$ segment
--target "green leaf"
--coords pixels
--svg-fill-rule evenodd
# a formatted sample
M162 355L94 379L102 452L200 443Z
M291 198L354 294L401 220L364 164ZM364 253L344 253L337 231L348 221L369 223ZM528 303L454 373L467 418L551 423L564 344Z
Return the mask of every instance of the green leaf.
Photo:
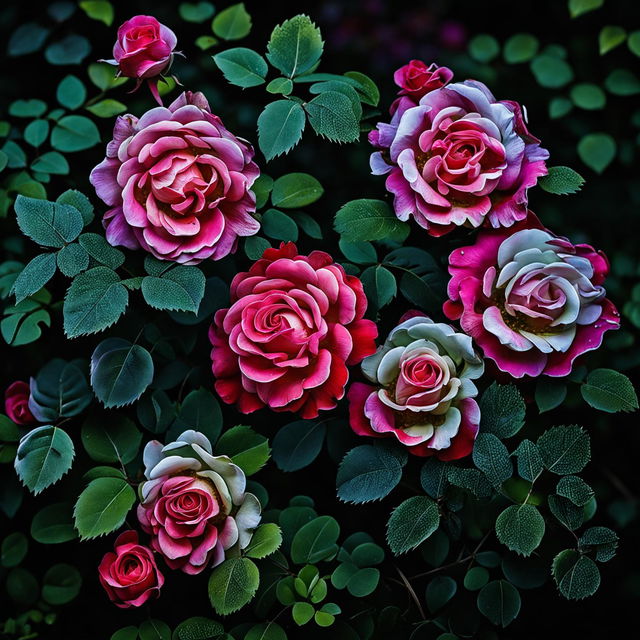
M352 110L352 104L348 97L338 91L328 91L320 94L307 103L304 107L309 117L309 122L317 134L334 142L355 142L359 137L360 133L359 120Z
M59 480L71 467L75 452L72 440L65 431L57 427L49 425L35 428L24 436L20 441L15 458L15 469L22 482L30 491L36 495Z
M500 46L498 42L493 36L486 34L479 34L471 39L468 46L470 56L478 62L485 63L489 62L498 56L500 50Z
M22 562L28 551L28 539L22 532L15 532L6 536L3 540L0 549L0 566L7 568L11 568L17 566Z
M545 521L534 505L527 504L509 506L498 516L495 526L497 536L499 541L513 551L523 556L529 556L541 543L545 530Z
M30 531L32 537L38 542L44 544L55 544L67 542L75 539L77 535L73 525L73 514L71 506L67 503L55 503L46 506L36 513L32 521Z
M109 245L105 238L99 234L91 233L84 233L78 237L79 244L85 249L91 258L100 264L115 270L123 264L125 259L124 254L119 250Z
M244 551L244 554L249 557L257 559L261 559L270 555L276 551L282 545L282 534L279 527L275 524L271 523L261 524L255 531L248 546Z
M81 64L84 59L90 52L91 46L87 38L83 36L75 34L70 34L62 39L48 45L45 51L45 57L49 64L62 66L69 65Z
M215 9L211 3L204 1L196 3L182 2L179 6L179 14L182 19L188 22L201 23L209 19L214 15ZM184 639L180 638L177 640L190 640L185 637ZM224 630L220 629L220 634L222 634ZM196 640L195 638L191 640Z
M70 170L69 165L65 157L59 153L54 151L50 151L43 154L36 159L31 165L31 169L34 171L54 175L64 175L68 174Z
M457 584L455 580L448 576L437 576L428 583L426 591L426 601L428 609L433 613L437 612L451 600L457 591Z
M505 43L503 53L505 61L510 64L516 64L526 62L532 59L537 53L539 45L538 39L533 35L526 33L512 35Z
M81 214L85 226L89 224L94 218L94 211L93 206L87 197L79 191L73 189L69 189L63 193L55 200L59 204L70 205L77 209ZM97 234L89 234L93 236Z
M447 469L447 481L453 485L471 491L476 497L483 498L489 497L492 493L492 488L485 474L477 469L470 468L468 469L450 465Z
M100 343L93 352L91 359L91 384L97 397L107 408L118 407L130 404L139 398L153 380L154 366L151 356L144 347L119 338L108 338Z
M473 449L473 462L487 477L493 486L498 489L504 481L511 477L513 470L508 451L505 446L494 433L480 432L477 437Z
M128 626L118 630L112 634L110 640L138 640L138 628L135 626Z
M37 51L41 48L50 32L50 29L41 26L33 22L28 22L17 27L12 33L8 43L7 50L8 55L14 57L28 54Z
M268 210L263 214L262 221L262 231L269 237L277 240L288 241L296 241L298 237L298 227L292 218L286 214L274 208Z
M221 623L201 616L195 616L185 620L178 625L175 630L173 636L174 640L208 640L224 635L224 629ZM207 3L199 3L202 4L209 4ZM185 4L184 2L181 7Z
M586 110L595 110L602 109L606 103L606 96L604 92L599 86L592 83L580 83L572 87L570 94L572 100L576 106Z
M565 399L567 394L567 385L559 381L556 378L542 377L537 380L535 392L535 400L540 413L549 411L561 405Z
M602 28L599 34L599 49L601 56L612 50L621 44L626 40L627 34L625 29L621 27L608 25Z
M640 31L635 31L629 35L627 43L629 50L637 56L640 57Z
M48 137L50 126L48 121L40 119L36 119L29 123L24 131L24 140L34 147L39 147Z
M212 23L212 30L216 36L225 40L235 40L243 38L249 34L252 26L252 22L251 17L246 10L244 3L239 3L228 7L215 16Z
M56 271L56 254L52 253L46 253L37 256L28 263L17 277L13 285L12 290L16 298L16 304L40 290L54 275Z
M610 413L634 411L638 409L638 399L632 383L627 376L614 370L601 368L590 372L580 388L584 400L592 407Z
M545 88L560 88L566 85L572 81L574 76L574 72L567 62L556 56L549 54L542 54L535 57L531 62L531 70L535 78L539 85Z
M600 174L605 170L615 157L617 146L615 141L609 134L603 133L593 133L583 136L578 144L577 150L579 156L583 162L597 173Z
M247 633L244 638L244 640L287 640L287 635L280 625L272 621L270 621L254 625Z
M349 71L344 74L345 77L350 79L358 83L355 87L360 96L360 99L363 103L374 107L378 105L380 98L380 93L378 88L372 79L368 76L362 73L355 71Z
M230 83L244 88L256 86L263 84L268 71L268 65L262 56L256 52L247 48L240 47L226 50L219 53L212 58L223 73L225 77Z
M116 100L110 98L106 98L86 107L87 110L97 117L106 118L111 118L127 110L126 105Z
M123 84L128 81L126 77L116 77L116 73L118 72L118 67L105 63L96 62L89 65L88 68L88 74L93 84L103 91L105 91Z
M229 558L215 568L211 574L208 587L210 601L215 611L220 615L227 615L240 609L252 599L258 589L260 578L258 568L249 558Z
M140 640L171 640L171 631L169 626L164 622L157 619L151 618L142 622L138 630Z
M215 450L217 455L226 455L249 476L260 470L267 462L270 452L268 439L260 434L256 433L251 427L244 425L238 425L225 431L216 444Z
M64 153L80 151L91 148L100 142L100 135L96 126L91 120L84 116L74 115L68 115L61 118L57 121L51 135L51 144L55 149Z
M506 580L497 580L489 583L482 588L478 595L477 604L479 611L491 622L495 625L506 627L518 616L521 605L521 599L518 590Z
M318 180L309 174L305 173L291 173L280 177L274 182L271 194L272 202L274 206L282 208L297 208L304 207L318 200L325 191Z
M288 78L280 77L272 80L267 84L266 89L269 93L275 94L290 95L293 89L293 82Z
M357 598L363 598L373 593L379 584L380 574L380 570L376 568L369 567L358 570L350 579L347 584L347 589L351 595Z
M214 395L208 390L201 388L192 391L185 397L179 409L176 419L169 432L168 437L174 439L186 430L191 429L202 432L212 443L217 441L222 429L223 418L220 406Z
M342 78L338 80L331 80L312 84L308 91L312 94L320 94L325 92L332 91L342 94L349 100L353 114L358 121L362 118L362 106L360 102L360 98L354 87L348 82L346 78Z
M62 248L57 255L57 264L63 274L69 277L74 277L89 267L89 256L85 249L80 244L72 243Z
M386 448L369 445L361 445L348 452L340 464L336 480L338 497L344 501L358 504L381 499L390 493L401 480L403 467L406 462L406 456L400 457Z
M626 69L614 69L607 77L604 84L608 91L614 95L623 96L630 96L640 94L640 81L634 73Z
M298 626L302 626L308 623L313 618L315 611L314 606L307 602L296 602L292 608L291 614L294 621Z
M85 102L87 93L83 83L80 79L73 75L68 75L58 84L56 96L58 101L62 106L72 110L79 108Z
M303 74L313 68L319 60L323 51L323 44L320 31L307 15L297 15L274 28L267 46L267 57L270 63L284 75L290 78Z
M137 454L142 440L142 434L131 420L125 416L110 412L111 413L91 416L83 423L81 435L83 445L90 457L97 462L104 463L116 463L127 464L133 460Z
M435 499L443 497L449 485L447 477L448 464L433 457L426 460L421 469L420 478L421 486L428 495Z
M556 495L549 495L547 499L551 513L568 529L572 531L578 528L583 524L584 518L584 509L576 506L569 499Z
M387 269L381 265L369 266L362 274L360 278L364 287L365 292L370 304L373 309L378 310L390 303L395 297L397 293L396 277Z
M399 220L386 202L372 199L359 199L348 202L340 208L335 217L334 228L345 240L353 242L363 241L386 240L402 241L408 233L408 224Z
M278 430L272 442L274 460L279 469L286 472L295 471L308 466L320 454L326 433L326 423L318 421L299 420L288 424Z
M561 593L566 598L572 600L580 600L592 595L596 592L600 584L600 573L594 561L587 557L580 554L576 551L567 549L561 552L553 559L552 574Z
M265 250L271 247L271 245L269 241L259 236L253 236L245 239L244 248L247 257L251 260L257 260L262 257Z
M543 462L536 444L527 439L523 439L514 452L518 460L518 474L524 479L530 482L534 482L542 472L544 468Z
M84 0L78 4L89 17L102 22L107 26L111 26L114 18L114 10L111 2L104 0Z
M136 499L135 492L125 479L113 477L101 477L91 481L79 496L74 509L75 526L83 540L98 537L118 529L124 522L128 512L134 504Z
M288 100L278 100L267 105L258 118L258 126L259 146L266 159L270 160L282 154L289 152L299 141L305 126L306 118L304 110L299 103Z
M617 534L609 528L600 526L586 529L579 540L579 544L580 548L594 549L596 553L596 560L600 562L606 562L613 558L615 554L619 539Z
M83 224L82 216L76 208L68 205L55 203L20 195L16 198L15 205L18 225L21 231L39 245L50 247L60 248L76 239L82 230Z
M158 277L152 275L144 277L142 281L142 291L145 301L151 306L158 309L167 309L197 313L205 291L205 277L201 270L194 266L186 266L180 265L166 270Z
M526 410L524 401L518 389L513 385L501 385L494 382L484 393L479 403L481 415L481 423L480 428L482 432L492 433L500 438L512 437L523 427Z
M125 310L128 303L128 293L126 288L121 284L119 276L112 270L103 266L99 266L82 273L75 278L67 292L64 304L64 330L68 337L72 338L101 331L115 323Z
M546 191L553 194L562 195L572 194L578 192L581 188L585 181L583 177L572 169L565 166L558 166L548 168L548 175L541 177L538 182L539 186Z
M561 475L574 474L580 472L590 459L590 442L589 437L582 427L575 425L553 427L541 435L537 443L543 463L548 470Z
M477 591L486 585L489 579L489 572L483 567L474 567L469 569L465 575L463 584L466 589L472 591Z
M556 488L556 493L570 500L575 506L583 506L587 504L594 495L593 489L583 480L576 476L564 476L559 481Z
M568 6L571 18L576 18L583 14L599 8L604 4L604 0L568 0Z
M78 570L72 565L60 563L53 566L46 572L43 579L42 596L45 601L51 605L58 606L66 604L72 601L79 595L82 584L82 578Z
M41 335L41 324L51 326L50 313L43 307L51 302L51 295L44 290L15 305L6 307L4 311L4 316L0 324L0 330L5 341L12 346L19 346L36 341Z
M329 516L320 516L307 523L298 530L293 538L291 545L291 560L297 564L313 564L335 555L338 549L336 544L340 531L340 527L337 521Z
M437 503L427 496L414 496L404 501L392 512L387 525L387 540L390 548L395 555L403 554L415 548L435 532L439 525L440 515Z

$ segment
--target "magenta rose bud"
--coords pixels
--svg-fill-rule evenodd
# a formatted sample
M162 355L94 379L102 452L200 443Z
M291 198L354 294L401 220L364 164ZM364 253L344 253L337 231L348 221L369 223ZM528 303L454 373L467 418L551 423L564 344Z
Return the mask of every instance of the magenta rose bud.
M543 228L533 213L529 220L510 229L488 230L480 233L474 245L456 249L449 257L449 271L452 276L448 286L449 299L444 306L445 314L451 319L459 319L461 327L482 348L485 357L492 359L499 369L515 377L547 375L555 377L568 376L577 357L600 346L605 332L619 327L619 314L614 306L605 296L603 284L610 267L605 255L586 244L575 245Z
M100 581L110 600L117 606L121 608L139 607L151 599L157 598L165 580L158 568L152 550L145 546L138 543L138 535L136 531L130 530L120 534L116 541L114 552L108 552L103 558L98 569Z
M497 101L486 86L479 82L469 80L430 91L414 107L408 96L398 98L390 125L382 122L369 135L370 141L378 150L371 155L371 171L377 175L388 174L385 188L394 195L394 209L398 218L405 221L412 217L433 236L441 236L460 226L477 227L485 222L495 228L509 226L527 217L527 190L536 184L538 177L547 174L546 162L549 154L528 131L519 104L509 101Z
M205 259L217 260L235 251L239 237L254 235L260 228L254 216L256 199L251 187L260 173L253 159L254 153L252 145L228 131L219 117L211 113L207 99L200 93L185 92L168 107L155 107L138 119L130 114L117 118L112 141L107 146L106 159L91 171L90 180L100 198L110 207L103 219L107 240L113 245L144 249L159 259L195 265Z
M299 413L304 419L316 417L320 410L332 409L343 396L349 375L347 365L356 364L375 351L376 326L371 320L362 319L368 305L361 281L350 275L325 252L315 251L308 256L299 255L293 243L282 243L279 249L267 249L262 258L252 265L249 271L237 274L231 283L231 308L217 311L209 335L213 348L211 354L216 391L226 403L237 405L244 414L262 408Z
M30 394L30 388L28 383L23 381L15 381L5 390L5 414L15 423L21 425L29 425L37 422L36 418L32 414L28 406Z
M138 15L123 23L119 28L117 34L117 40L113 48L113 59L104 61L118 66L118 75L133 78L137 80L136 90L143 80L147 80L152 93L157 101L161 104L157 89L157 78L171 67L177 39L173 31L151 16Z
M471 338L443 323L436 323L422 314L411 312L403 317L402 322L391 331L384 344L372 355L362 360L362 371L371 384L353 383L348 393L351 428L359 435L394 438L416 456L435 456L445 462L470 455L479 428L480 414L478 405L474 399L478 392L473 380L481 376L484 369L483 361L473 347Z
M453 77L453 73L448 67L439 67L434 63L428 66L423 61L417 60L412 60L408 63L394 72L394 82L400 88L399 95L408 95L414 98L416 102L426 94L431 91L442 87L449 83Z

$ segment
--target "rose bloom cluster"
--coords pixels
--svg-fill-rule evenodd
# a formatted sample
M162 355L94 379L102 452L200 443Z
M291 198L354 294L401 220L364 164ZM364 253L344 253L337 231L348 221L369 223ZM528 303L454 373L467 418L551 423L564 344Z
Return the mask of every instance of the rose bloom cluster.
M609 270L605 255L586 244L575 244L545 228L528 207L528 191L547 170L548 153L526 127L523 108L511 100L497 100L483 83L471 80L453 82L453 71L414 59L393 74L400 91L390 110L390 122L381 122L370 134L372 173L384 176L399 220L413 220L431 236L442 236L463 227L480 229L474 243L454 250L449 257L450 280L443 313L457 326L435 321L418 311L405 314L376 349L377 325L367 317L367 300L362 283L322 250L304 254L291 242L266 250L260 259L232 279L229 306L216 312L209 330L214 387L222 400L244 413L266 410L293 413L308 420L348 399L351 429L363 437L387 438L416 456L452 460L470 455L481 422L476 385L487 365L513 378L569 375L577 357L599 346L606 331L619 327L619 315L602 286ZM159 259L185 264L220 259L236 251L239 239L259 232L252 187L260 174L251 144L229 131L201 93L184 92L169 107L159 106L140 116L119 116L103 161L91 172L91 182L108 209L102 220L111 245L144 250ZM145 478L139 489L138 521L150 544L141 544L136 531L124 531L99 565L99 577L109 597L119 607L138 606L157 596L164 580L156 555L170 568L196 575L246 548L260 520L260 501L246 490L246 475L227 456L213 456L211 443L202 433L186 431L169 445L151 441L144 450ZM120 27L113 60L122 75L154 83L170 67L177 41L172 31L149 16L137 16ZM27 382L15 382L5 391L5 409L11 420L22 425L33 423ZM364 381L349 384L350 368L358 365Z

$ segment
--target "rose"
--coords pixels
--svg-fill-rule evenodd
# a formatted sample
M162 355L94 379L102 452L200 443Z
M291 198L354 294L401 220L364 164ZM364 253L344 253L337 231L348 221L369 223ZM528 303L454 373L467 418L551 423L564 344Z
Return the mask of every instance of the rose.
M605 298L604 282L609 266L605 255L586 244L575 245L543 228L532 213L527 224L520 224L509 230L481 231L474 245L456 249L449 258L449 271L452 277L448 286L449 301L445 302L444 310L449 319L459 319L462 329L471 336L483 350L485 356L494 360L499 369L515 377L547 375L556 377L569 375L575 357L600 346L605 332L619 327L619 314L611 302Z
M209 566L216 566L224 560L227 552L233 549L239 551L247 547L260 520L260 503L254 495L245 491L246 483L245 473L226 456L213 456L211 442L201 433L189 429L179 436L176 441L165 446L157 441L150 441L144 449L145 476L148 480L139 487L141 502L138 508L138 518L144 530L152 536L151 546L162 555L169 566L189 574L197 574Z
M362 362L363 373L374 385L354 383L348 393L350 405L350 424L356 434L377 437L394 437L415 455L424 456L434 455L442 460L451 460L463 457L470 453L478 430L480 414L476 400L477 390L472 380L481 376L484 368L482 360L474 350L470 337L455 331L450 325L434 322L425 316L412 314L410 318L403 321L391 331L383 346Z
M28 383L23 381L14 381L5 391L5 412L10 419L15 423L21 425L28 425L37 422L36 418L33 415L28 406L30 394L30 388Z
M394 210L399 219L406 220L411 216L432 235L440 236L462 225L477 227L486 220L494 227L509 226L527 216L527 189L536 184L538 177L547 173L545 162L549 154L527 130L520 106L512 101L497 101L484 84L474 81L465 81L431 91L422 97L416 107L407 99L398 104L390 124L380 123L368 138L379 150L371 155L371 171L377 175L387 174L386 187L394 196Z
M157 598L165 578L158 568L151 549L138 543L138 535L136 531L130 530L120 534L115 543L115 552L108 552L103 558L98 568L99 579L109 598L115 605L121 608L139 607L149 600Z
M264 254L248 271L236 275L231 284L231 308L217 311L210 331L212 367L216 378L215 389L226 403L236 403L244 414L266 406L276 411L299 412L303 418L314 418L320 410L334 408L343 395L348 376L347 365L356 364L375 350L376 325L363 317L368 303L360 279L346 274L327 252L315 251L308 256L298 255L294 243L282 243L279 249L267 249Z
M442 87L449 83L453 77L453 73L448 67L439 67L434 63L428 66L423 61L417 60L412 60L394 72L394 83L401 88L398 95L408 95L412 97L417 101L428 92Z
M112 208L105 214L103 221L108 241L113 245L120 245L133 249L141 247L158 258L193 265L208 258L217 260L236 250L238 236L254 235L260 226L251 214L255 211L255 196L250 189L260 171L253 161L253 148L245 141L236 137L225 128L221 120L210 112L208 103L201 93L185 92L167 108L158 107L149 111L139 119L131 115L118 117L114 130L114 137L107 147L107 158L91 171L90 180L100 198Z
M137 15L124 23L119 27L117 34L117 40L113 48L113 59L103 61L118 66L118 75L137 79L136 90L143 80L147 80L152 93L157 101L161 104L157 89L157 77L170 68L173 61L174 50L177 43L177 39L173 31L159 22L154 16Z

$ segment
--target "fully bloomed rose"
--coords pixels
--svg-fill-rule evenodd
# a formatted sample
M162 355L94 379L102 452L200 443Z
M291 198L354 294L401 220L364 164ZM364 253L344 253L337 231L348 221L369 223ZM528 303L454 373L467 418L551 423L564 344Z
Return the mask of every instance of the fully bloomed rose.
M244 472L225 455L213 456L211 442L201 433L188 429L176 441L165 446L157 441L149 441L144 451L145 475L147 479L139 488L141 503L138 508L138 518L144 530L152 536L151 546L162 555L169 566L189 574L195 574L221 563L232 549L241 550L247 547L261 518L261 507L257 497L245 491L246 479Z
M537 183L538 177L547 173L545 161L549 154L528 131L519 104L509 101L497 101L486 86L479 82L469 80L430 91L421 98L417 106L413 106L410 100L401 100L398 104L390 124L380 123L369 136L370 141L378 150L371 155L371 171L377 175L389 174L385 186L394 196L394 209L398 218L405 221L412 217L433 236L441 236L460 226L479 227L485 220L493 227L510 226L527 216L527 189Z
M253 161L254 150L249 143L235 136L226 129L219 117L211 113L206 98L200 93L184 92L168 108L158 107L147 112L139 119L129 114L117 119L112 140L107 146L106 159L91 171L90 180L100 198L111 208L103 218L107 240L113 245L144 249L160 259L187 264L195 264L205 259L219 259L235 251L239 236L253 235L259 230L259 224L251 214L255 212L255 194L250 190L260 171Z
M139 607L151 599L157 598L164 583L164 577L157 567L152 550L138 543L138 535L136 531L131 530L123 532L116 540L113 552L108 552L103 558L98 569L100 581L108 596L115 605L121 608Z
M484 368L483 361L474 350L470 336L455 331L450 325L435 322L419 314L406 320L391 331L383 346L373 355L365 358L362 364L363 373L372 384L353 383L348 394L350 405L350 425L357 434L376 437L393 437L408 447L411 453L421 456L436 456L442 460L452 460L467 456L471 451L479 428L480 410L474 398L478 392L473 380L481 376Z
M30 410L28 405L30 394L30 388L28 383L23 381L14 381L5 391L5 411L7 416L15 423L21 425L27 425L35 423L37 421Z
M434 63L428 66L422 60L412 60L394 72L394 83L401 88L398 94L411 96L417 101L428 92L442 87L450 82L453 76L453 72L448 67L439 67Z
M451 279L448 286L449 299L443 307L449 319L459 319L462 328L483 349L485 357L491 358L501 370L515 377L547 375L557 377L569 375L576 357L600 346L605 332L619 327L619 315L613 304L606 298L603 286L609 267L606 256L585 244L574 245L567 239L558 237L542 227L532 213L529 222L510 229L484 231L480 233L475 244L454 250L449 259Z
M334 408L338 400L343 397L348 375L347 365L358 364L364 356L374 353L377 330L374 323L363 318L368 303L360 280L347 274L326 252L314 251L308 256L299 255L293 243L282 243L279 249L268 249L249 271L237 274L231 284L231 307L217 312L209 334L213 348L211 354L216 390L226 403L235 403L244 414L266 406L274 410L298 412L304 418L316 417L320 410Z
M119 27L117 34L117 40L113 48L113 59L104 61L118 66L118 74L127 77L137 79L136 89L143 80L147 80L150 88L156 100L160 102L157 90L157 77L169 69L173 61L174 50L177 43L177 39L173 31L161 23L153 16L138 15L128 20Z

